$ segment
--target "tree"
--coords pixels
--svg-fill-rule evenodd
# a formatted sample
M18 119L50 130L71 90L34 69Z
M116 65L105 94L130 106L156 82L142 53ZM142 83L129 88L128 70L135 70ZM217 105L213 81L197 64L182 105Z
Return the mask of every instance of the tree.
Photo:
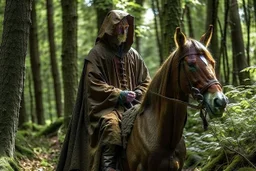
M209 27L209 25L213 25L213 32L211 44L210 43L209 49L210 49L213 56L216 62L215 68L216 74L216 75L219 79L220 75L220 51L219 47L218 32L217 20L218 6L218 1L214 0L208 0L207 3L207 16L205 29L206 31Z
M163 54L163 55L166 59L169 55L171 50L175 49L174 35L176 28L176 27L180 27L181 7L181 5L180 0L170 0L172 1L161 0L160 14L161 32L162 46Z
M52 0L47 0L47 11L48 33L49 45L50 51L51 67L52 75L54 83L54 88L56 107L57 115L59 118L62 114L62 110L61 95L61 91L60 76L57 63L56 56L56 51L54 37L54 29L53 10L53 4Z
M189 37L195 38L194 37L194 32L192 24L192 18L190 10L190 8L189 4L192 4L190 3L186 3L185 5L185 9L187 21L188 29ZM208 30L208 27L207 28Z
M134 7L134 11L138 14L134 17L136 17L135 30L138 30L139 29L138 25L139 26L143 24L142 20L142 16L144 11L143 6L144 0L137 0L135 1L137 5ZM139 35L139 31L135 31L135 42L136 50L140 53L141 53L141 49L140 45L141 43L140 39L141 41L141 36Z
M0 48L0 115L0 157L4 156L13 157L15 142L15 134L17 129L20 106L22 95L23 88L24 84L25 66L25 59L27 51L27 47L29 34L29 29L31 22L30 18L31 10L31 0L25 0L21 1L15 0L6 0L6 4L4 18L2 41Z
M24 89L23 89L21 102L19 116L19 124L18 124L20 128L25 122L29 121L28 120L28 117L27 116L25 102L24 93Z
M113 6L113 2L112 1L100 0L95 0L93 1L94 5L95 9L96 9L97 17L97 26L98 30L99 30L102 24L105 17L110 10L112 10Z
M63 76L64 96L64 110L65 122L64 124L67 128L69 121L68 117L69 118L72 113L73 108L76 100L76 95L78 83L77 52L77 1L61 0L62 10L62 20L63 24L62 39L62 72Z
M251 82L247 79L249 78L249 73L247 72L241 72L244 68L248 67L247 60L246 62L244 43L241 25L240 18L238 11L238 5L237 0L231 0L230 15L229 14L230 19L231 39L232 43L233 63L233 83L234 85L238 85L238 79L241 85L242 84L248 84Z
M41 69L40 62L40 58L38 44L37 26L37 22L36 17L37 17L36 10L36 1L34 0L32 3L32 12L31 16L32 20L32 25L30 29L29 43L30 49L30 58L32 74L34 86L35 100L36 109L37 123L43 125L45 124L44 111L43 102L42 87L41 72L40 67Z

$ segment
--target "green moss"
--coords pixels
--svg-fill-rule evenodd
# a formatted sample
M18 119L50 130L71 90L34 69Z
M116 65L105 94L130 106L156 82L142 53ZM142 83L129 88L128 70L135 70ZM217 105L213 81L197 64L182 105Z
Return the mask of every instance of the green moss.
M202 158L196 154L190 151L187 151L187 158L185 162L185 166L183 167L188 168L194 168L199 165L200 161L201 163Z
M45 136L49 135L54 134L56 133L56 135L59 128L60 128L64 121L64 118L62 117L60 118L59 118L53 123L41 130L36 136L40 136L44 135Z
M36 123L27 122L25 123L18 129L23 130L28 130L37 131L35 132L41 131L44 127L42 125L34 124Z
M227 167L224 171L232 171L237 169L240 163L241 165L243 162L243 158L241 156L237 155L235 156L234 157L232 161Z
M238 171L256 171L256 169L254 168L248 167L244 167L237 170Z
M219 155L216 157L210 162L202 168L202 171L207 171L216 170L214 169L218 164L223 163L224 160L226 160L225 158L225 154L223 150L221 150L220 152L219 150Z
M24 132L25 132L27 131L22 132L24 131L19 131L16 133L15 150L15 156L18 158L23 158L25 156L29 158L33 157L34 155L34 154L33 150L31 146L28 138L24 136Z
M21 171L17 164L16 163L14 159L7 157L1 157L0 160L0 170L3 171Z
M34 157L34 153L33 150L18 144L16 144L15 147L16 151L14 152L19 153L17 156L17 157L20 156L25 156L29 158Z

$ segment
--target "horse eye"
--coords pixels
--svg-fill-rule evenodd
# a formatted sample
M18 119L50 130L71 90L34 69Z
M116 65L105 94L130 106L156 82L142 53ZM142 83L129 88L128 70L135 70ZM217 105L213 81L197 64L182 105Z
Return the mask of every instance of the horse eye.
M208 61L206 59L203 55L200 55L201 60L207 65L208 65Z
M189 68L190 71L196 71L196 67L195 63L191 62L188 62L187 64Z

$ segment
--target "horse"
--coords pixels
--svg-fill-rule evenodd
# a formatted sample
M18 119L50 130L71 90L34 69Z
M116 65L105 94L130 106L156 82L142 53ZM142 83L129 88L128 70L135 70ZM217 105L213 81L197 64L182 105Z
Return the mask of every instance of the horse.
M188 37L177 27L174 36L176 48L169 56L161 66L152 79L142 102L137 109L138 113L136 117L129 135L125 152L125 159L122 170L129 171L148 171L167 170L176 171L182 170L186 154L186 149L184 140L182 136L184 127L187 119L187 108L188 106L208 112L210 118L221 117L227 105L227 97L223 94L221 85L217 79L214 70L215 62L211 54L207 48L211 39L213 31L213 27L211 24L208 30L199 41ZM198 101L198 105L194 105L189 102L190 96ZM203 114L201 116L207 128L207 122Z

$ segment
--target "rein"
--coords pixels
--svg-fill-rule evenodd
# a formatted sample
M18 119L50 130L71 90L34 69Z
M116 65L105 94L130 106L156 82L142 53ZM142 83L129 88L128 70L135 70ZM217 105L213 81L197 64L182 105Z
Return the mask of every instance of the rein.
M199 110L203 109L203 105L201 104L195 105L181 100L173 98L167 97L158 93L154 92L150 90L149 89L150 93L151 93L163 98L171 101L177 102L184 105L188 106L194 109L201 109Z
M152 91L150 89L149 92L153 94L163 98L167 100L179 103L185 105L194 109L199 109L200 111L200 116L203 122L203 126L204 130L207 130L208 128L208 123L206 119L207 111L203 109L205 109L205 108L203 104L204 101L203 100L197 105L192 104L178 99L167 97L160 94ZM207 102L206 104L208 105Z

